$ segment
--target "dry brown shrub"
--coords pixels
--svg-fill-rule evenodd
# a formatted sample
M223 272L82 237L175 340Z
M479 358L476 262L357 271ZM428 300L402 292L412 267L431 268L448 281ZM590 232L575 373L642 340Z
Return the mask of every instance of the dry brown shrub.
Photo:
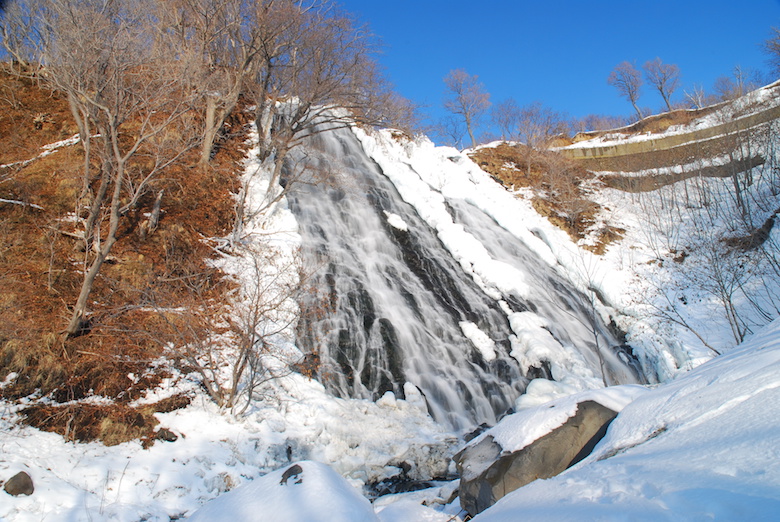
M99 440L108 446L120 444L132 440L151 436L159 421L149 412L143 412L138 409L116 404L81 404L75 403L61 406L47 405L36 405L26 408L22 412L28 424L41 430L60 434L68 440L83 442Z
M77 130L72 120L66 98L58 93L43 90L35 79L16 76L11 74L4 68L0 66L0 164L26 160L38 154L41 146L61 140L76 134ZM35 124L35 117L40 114L48 114L47 121L38 129Z
M188 406L191 400L187 395L177 394L154 403L138 407L131 407L121 404L93 404L75 403L63 405L37 404L24 409L22 413L28 424L39 429L60 434L68 440L84 442L99 440L108 446L115 445L138 439L145 440L144 447L148 446L153 439L154 431L159 422L153 414L170 412Z

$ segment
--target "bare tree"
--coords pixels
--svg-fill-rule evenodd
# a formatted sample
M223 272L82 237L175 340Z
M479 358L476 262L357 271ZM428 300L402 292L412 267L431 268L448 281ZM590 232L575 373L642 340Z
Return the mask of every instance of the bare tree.
M579 131L596 131L612 129L624 126L628 123L627 119L625 117L596 114L589 114L576 121L573 122L573 126Z
M566 119L562 114L542 105L539 101L525 106L520 110L516 133L523 142L527 145L534 148L543 148L551 137L566 131Z
M768 61L775 75L780 75L780 29L773 27L771 36L763 43L763 48L768 57Z
M438 121L433 130L437 135L444 139L446 143L459 149L463 149L463 142L465 131L462 121L454 115L448 115Z
M274 10L286 5L282 11L274 11L274 17L283 17L273 23L266 21L272 27L285 29L264 36L262 50L259 54L255 80L249 94L254 99L256 108L255 119L259 136L258 153L264 171L271 173L266 198L257 208L245 209L245 191L240 194L234 239L239 239L244 220L271 207L311 172L303 163L292 169L286 160L290 151L311 135L357 124L373 125L391 123L391 118L412 121L413 106L393 92L380 72L374 56L375 46L370 33L350 16L336 8L335 4L326 0L301 4L291 0L274 2ZM284 171L284 184L280 182Z
M38 33L24 42L31 54L44 68L41 79L67 95L85 147L84 187L77 204L77 215L83 217L85 248L83 281L66 330L68 336L78 335L83 329L88 315L87 303L97 276L118 238L118 231L127 214L149 190L150 184L159 173L174 162L193 145L188 130L192 124L185 120L191 109L191 99L180 80L185 62L171 59L171 50L159 31L157 11L160 4L154 0L141 0L131 3L102 0L43 0L35 3ZM94 176L89 165L91 133L93 129L99 134L99 146L96 153L100 170Z
M691 91L684 91L685 96L691 108L696 109L700 109L710 104L711 101L709 96L705 93L704 88L699 84L693 84Z
M643 66L645 73L645 77L650 84L658 90L666 105L670 112L672 108L670 101L671 96L679 86L680 71L678 66L673 64L665 64L657 56L655 59L647 61Z
M516 135L520 122L521 114L521 110L516 101L511 97L494 105L491 109L491 119L501 133L502 140L512 140L516 139Z
M256 63L254 59L257 52L255 25L246 12L251 4L235 0L169 0L169 9L162 9L163 25L167 29L181 54L193 57L189 66L191 86L197 92L203 113L203 120L200 163L202 167L210 162L214 147L226 120L237 104L246 82L253 74Z
M34 52L35 46L30 44L40 37L39 13L41 6L36 3L17 1L5 6L0 12L2 16L2 23L0 23L0 34L3 49L20 67L31 66L39 66L33 62L36 57Z
M445 99L444 104L445 109L463 119L473 147L477 144L474 134L474 128L478 126L480 120L490 106L490 95L484 89L484 85L478 81L478 76L468 74L464 69L456 69L451 71L445 76L444 81L449 97Z
M146 289L143 296L144 305L154 310L162 326L147 333L153 341L162 345L177 359L198 375L206 392L218 407L242 413L263 384L290 373L291 367L301 359L299 351L275 349L274 345L292 342L289 337L298 316L296 301L305 283L298 254L289 259L267 243L260 243L253 246L241 246L242 270L251 275L230 292L230 302L215 303L210 285L203 283L207 278L204 274L190 273L180 278L188 291L186 305L163 302L152 287Z
M632 63L625 61L616 66L607 79L607 83L617 89L620 95L628 99L637 113L640 120L642 117L642 113L637 104L639 98L641 93L642 79L640 73Z
M564 116L538 102L520 108L516 124L515 135L526 145L526 158L527 174L530 174L532 162L537 152L544 148L552 137L566 131L566 120Z

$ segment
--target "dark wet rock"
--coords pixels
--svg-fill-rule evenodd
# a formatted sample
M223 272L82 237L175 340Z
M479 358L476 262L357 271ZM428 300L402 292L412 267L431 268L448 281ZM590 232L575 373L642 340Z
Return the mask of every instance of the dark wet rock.
M22 471L10 478L4 485L4 490L9 494L13 496L28 495L32 495L34 491L34 486L30 475Z
M280 485L286 485L289 480L293 480L293 483L300 484L304 481L302 476L303 470L301 466L296 464L289 468L284 472L280 481Z

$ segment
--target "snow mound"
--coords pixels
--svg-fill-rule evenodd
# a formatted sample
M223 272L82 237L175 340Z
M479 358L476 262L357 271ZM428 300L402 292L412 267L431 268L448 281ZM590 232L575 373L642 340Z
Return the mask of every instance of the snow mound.
M385 507L378 511L379 520L382 522L407 522L411 521L420 522L452 522L459 519L455 519L451 514L442 512L412 501L401 501Z
M369 501L332 469L326 465L310 461L302 461L271 473L225 494L207 503L190 517L190 521L216 522L223 521L235 522L267 520L282 520L286 522L349 521L361 522L378 520Z

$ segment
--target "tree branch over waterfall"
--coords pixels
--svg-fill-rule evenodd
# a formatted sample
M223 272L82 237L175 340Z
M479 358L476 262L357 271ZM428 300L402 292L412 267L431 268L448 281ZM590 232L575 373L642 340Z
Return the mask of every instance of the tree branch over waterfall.
M329 0L304 3L282 1L274 3L274 10L266 13L274 19L273 30L263 33L257 55L256 75L247 92L256 107L255 118L258 134L258 175L261 171L269 176L267 198L252 209L245 208L246 200L244 191L239 197L234 242L240 239L245 220L272 207L288 192L311 173L303 161L298 161L294 168L287 162L288 154L304 140L320 133L354 125L388 125L394 122L412 122L414 109L411 104L394 93L380 71L374 56L376 47L373 36L350 16L342 12Z

